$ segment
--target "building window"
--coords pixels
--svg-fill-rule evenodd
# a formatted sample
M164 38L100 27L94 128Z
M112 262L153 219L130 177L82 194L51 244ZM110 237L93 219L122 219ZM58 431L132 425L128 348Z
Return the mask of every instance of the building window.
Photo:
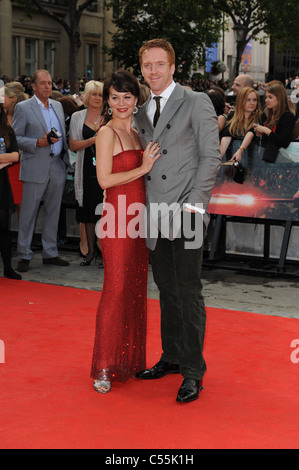
M97 1L93 1L91 4L86 7L86 10L90 12L98 12L98 3Z
M25 74L30 77L37 68L37 40L33 39L25 39Z
M44 44L44 69L50 71L48 72L52 75L54 74L53 67L53 55L54 49L53 42L51 41L45 41Z
M19 37L13 37L12 42L12 55L13 69L13 73L14 77L18 77L20 73L19 64Z
M292 50L287 50L282 48L281 45L271 41L270 46L269 73L267 77L269 81L274 79L279 80L284 83L286 79L290 77L294 78L294 76L298 73L299 67L299 56L298 51Z
M86 66L85 67L85 74L88 79L90 79L94 77L94 66L96 46L92 44L86 44L85 53Z

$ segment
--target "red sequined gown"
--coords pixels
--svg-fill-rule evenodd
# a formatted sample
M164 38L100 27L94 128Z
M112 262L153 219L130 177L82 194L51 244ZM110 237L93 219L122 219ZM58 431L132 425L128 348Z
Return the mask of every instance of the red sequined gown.
M104 237L100 234L104 268L104 277L103 290L97 312L96 323L96 329L92 362L91 377L96 380L123 381L135 376L138 371L145 369L146 325L147 301L148 253L144 237L133 238L124 233L126 228L129 233L133 225L140 234L143 225L143 214L145 203L145 186L143 177L132 182L107 189L104 212L99 223L103 231L115 224L115 237ZM141 165L142 161L142 150L124 150L120 141L122 152L113 157L113 173L131 170ZM137 203L137 212L132 215L126 214L128 208L132 203ZM114 207L115 215L109 208L110 203ZM135 224L139 210L138 220L142 222Z

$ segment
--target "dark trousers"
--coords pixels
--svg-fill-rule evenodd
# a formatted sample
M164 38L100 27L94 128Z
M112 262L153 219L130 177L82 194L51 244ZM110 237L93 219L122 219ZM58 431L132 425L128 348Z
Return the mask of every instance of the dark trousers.
M201 274L203 247L191 249L187 249L185 243L187 241L184 235L171 241L160 234L155 249L149 252L153 271L154 280L160 292L162 354L161 359L174 364L179 364L181 374L186 378L201 379L206 371L206 365L203 354L206 318L206 311L202 291ZM192 214L192 217L202 217L198 214Z
M0 251L3 261L4 269L7 269L11 267L11 242L9 226L9 209L0 209Z

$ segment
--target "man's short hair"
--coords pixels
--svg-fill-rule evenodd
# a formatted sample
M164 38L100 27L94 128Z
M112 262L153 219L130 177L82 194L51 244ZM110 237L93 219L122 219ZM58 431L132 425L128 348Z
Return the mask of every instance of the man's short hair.
M48 74L51 78L52 80L51 74L48 70L44 69L39 69L35 71L32 76L31 81L33 84L37 84L36 83L37 78L40 73L44 73Z
M142 45L139 51L139 58L140 66L142 66L142 57L145 50L153 48L159 48L163 49L167 52L169 59L170 65L176 64L175 63L175 52L171 44L166 39L160 38L156 38L158 39L153 39L148 41Z

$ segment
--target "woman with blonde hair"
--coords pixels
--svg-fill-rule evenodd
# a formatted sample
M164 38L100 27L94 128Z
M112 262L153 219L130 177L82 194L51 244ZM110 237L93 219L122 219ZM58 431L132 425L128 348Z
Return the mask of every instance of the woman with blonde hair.
M259 122L262 112L260 105L260 97L257 91L253 88L249 87L245 87L238 92L235 110L233 117L228 121L221 135L221 140L220 145L221 155L224 156L232 140L242 141L249 130L252 129L254 123ZM235 160L241 160L242 152L241 148L234 153L233 158Z
M13 114L14 108L16 104L27 99L28 99L28 95L24 91L23 86L20 82L14 81L13 82L9 82L5 84L4 90L5 94L5 98L4 107L6 111L6 115L9 126L12 124Z
M78 203L77 218L78 222L85 225L85 229L88 247L88 252L85 259L79 265L88 267L95 257L96 253L96 242L95 225L101 216L95 214L96 208L103 200L103 191L97 182L96 167L95 142L97 133L102 123L103 119L101 113L102 103L103 83L93 80L86 83L85 89L81 97L85 109L73 113L70 121L69 142L69 148L76 153L75 179L74 183L75 189L75 196Z
M23 85L17 81L5 83L4 92L4 107L8 124L12 126L13 117L15 105L20 102L28 99L28 95L24 92ZM20 160L11 165L7 168L10 183L13 195L14 203L16 207L18 216L19 216L21 202L22 198L22 194L23 184L19 178L20 166Z

